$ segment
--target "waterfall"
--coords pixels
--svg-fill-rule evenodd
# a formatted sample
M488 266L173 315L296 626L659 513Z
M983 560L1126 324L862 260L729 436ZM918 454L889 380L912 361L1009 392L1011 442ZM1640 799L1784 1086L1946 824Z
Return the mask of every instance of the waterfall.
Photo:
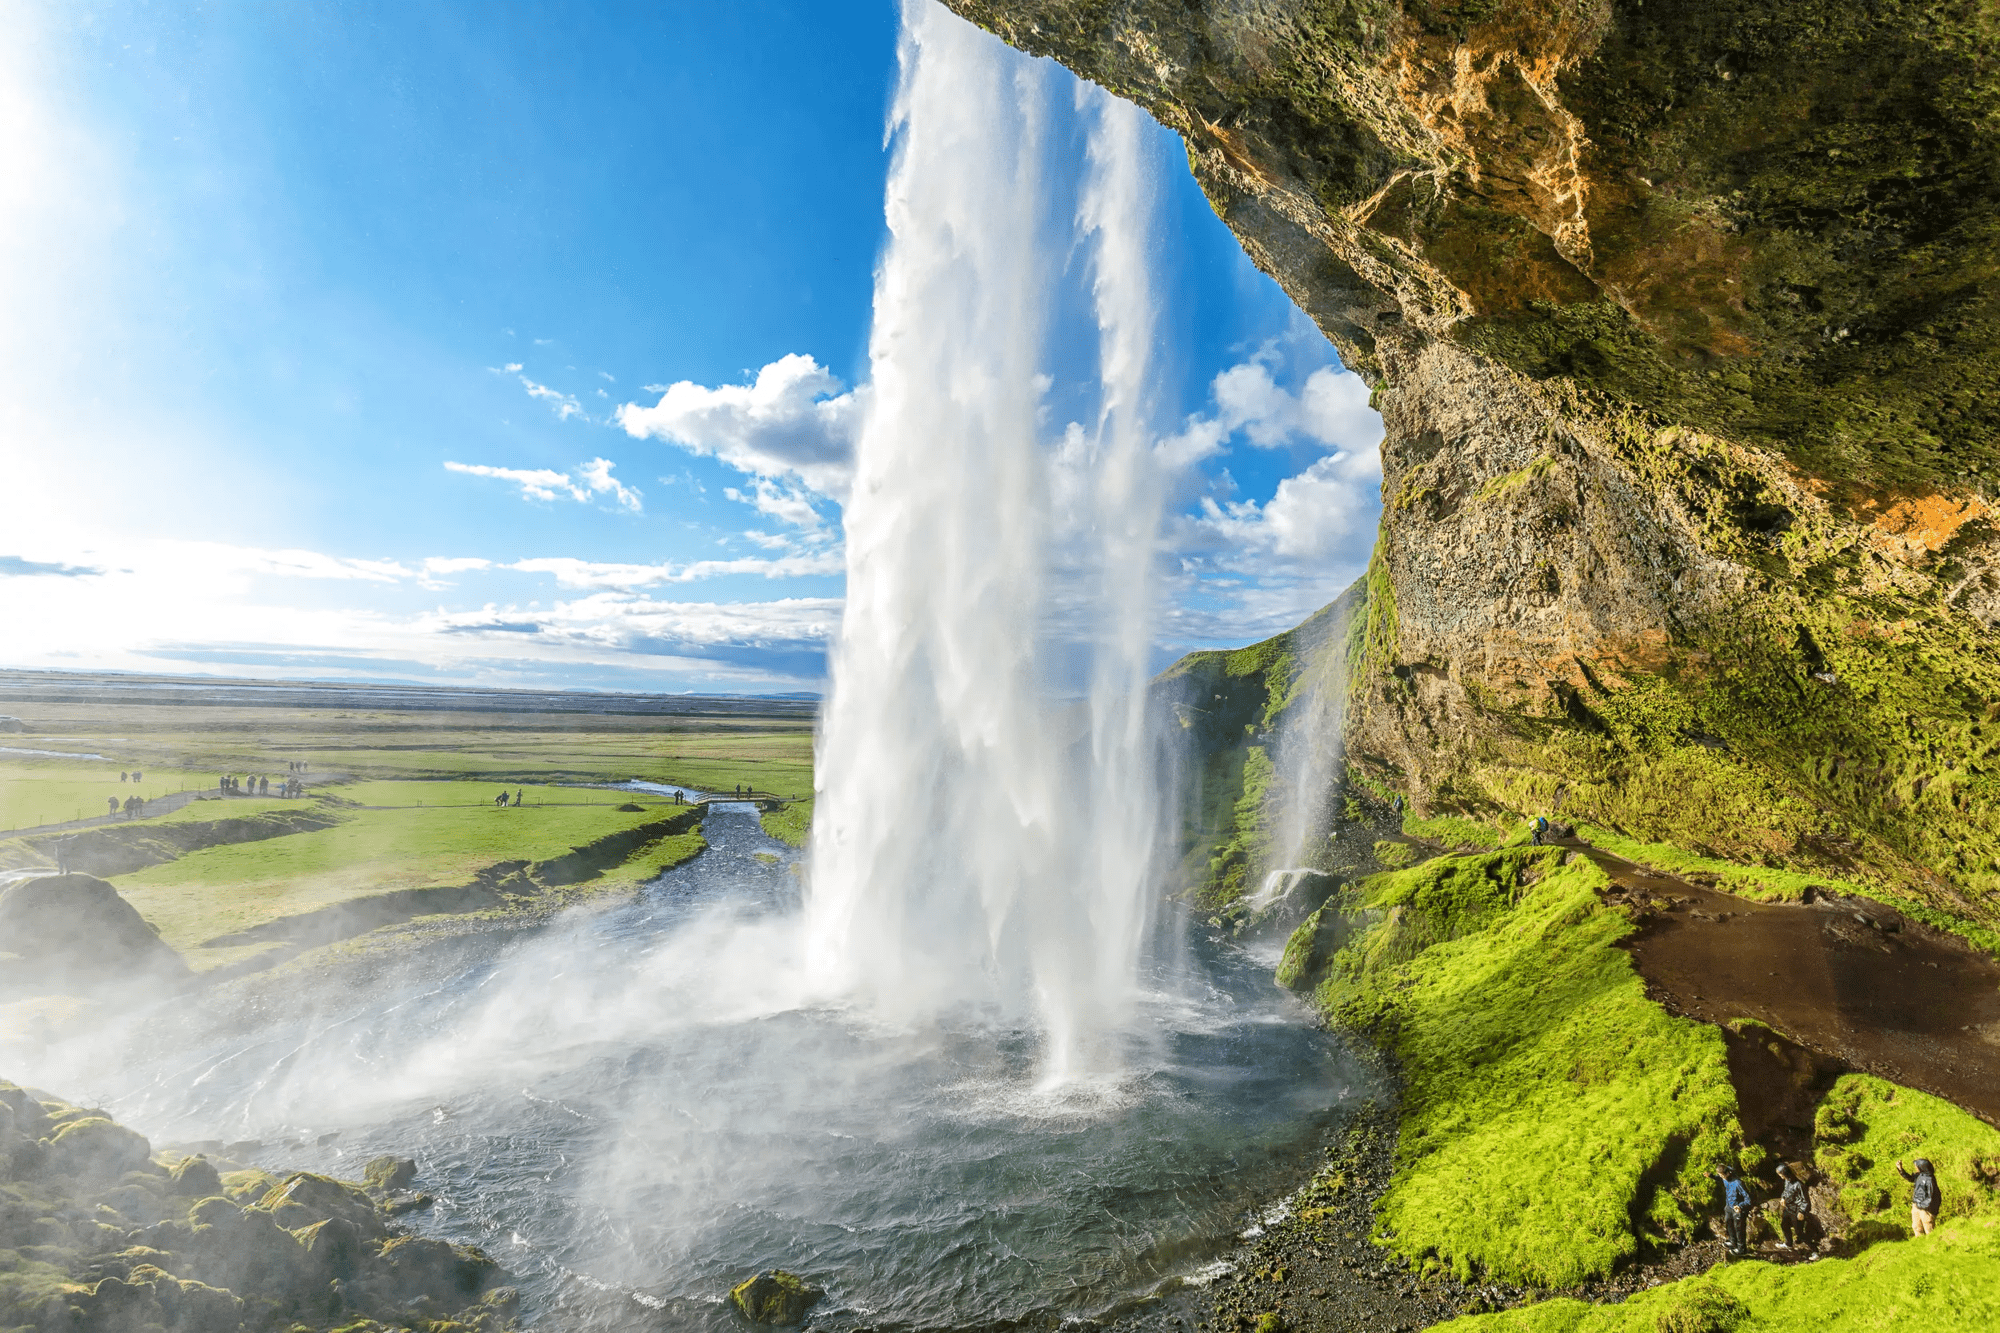
M1148 760L1145 703L1161 488L1152 464L1146 388L1155 333L1146 251L1153 207L1139 112L1092 89L1077 95L1075 113L1090 127L1085 184L1064 245L1048 241L1050 140L1065 130L1045 72L928 0L905 0L886 210L890 236L876 280L869 406L846 510L847 599L820 736L806 925L808 974L818 988L865 998L887 1017L912 1019L972 1004L1039 1029L1045 1079L1055 1084L1116 1068L1116 1039L1134 1003L1160 797ZM1056 264L1071 251L1089 256L1099 361L1095 420L1052 436L1046 417ZM1049 689L1048 661L1079 636L1091 663L1084 700L1062 703Z

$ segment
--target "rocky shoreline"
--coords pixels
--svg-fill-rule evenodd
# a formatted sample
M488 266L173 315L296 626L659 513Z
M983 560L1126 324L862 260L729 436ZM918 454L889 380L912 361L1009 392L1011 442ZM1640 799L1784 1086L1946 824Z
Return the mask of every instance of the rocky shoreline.
M394 1328L439 1333L498 1333L516 1326L518 1299L500 1266L479 1249L413 1234L394 1219L430 1202L414 1185L417 1168L410 1160L384 1156L369 1163L361 1183L305 1172L275 1174L216 1153L160 1150L104 1113L0 1081L0 1327L50 1333L92 1330L154 1330L211 1333L273 1329L383 1333Z

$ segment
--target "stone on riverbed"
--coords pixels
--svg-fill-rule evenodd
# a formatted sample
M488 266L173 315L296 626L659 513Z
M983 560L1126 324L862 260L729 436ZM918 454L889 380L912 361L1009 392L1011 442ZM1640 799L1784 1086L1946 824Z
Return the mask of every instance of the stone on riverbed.
M755 1276L731 1290L731 1301L752 1322L771 1325L792 1325L801 1322L808 1310L822 1298L823 1293L803 1279L782 1270L772 1270Z

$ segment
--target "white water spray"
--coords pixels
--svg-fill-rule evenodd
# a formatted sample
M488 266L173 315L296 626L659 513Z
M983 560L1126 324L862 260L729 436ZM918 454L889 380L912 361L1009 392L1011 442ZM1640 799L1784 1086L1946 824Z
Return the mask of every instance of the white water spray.
M1074 230L1091 248L1103 391L1094 431L1075 427L1052 449L1042 419L1050 285L1042 171L1048 86L1038 68L1003 59L992 39L925 0L907 0L887 208L891 240L877 276L871 402L847 510L848 596L820 745L807 929L808 970L817 986L867 996L888 1016L912 1018L970 1003L1039 1025L1048 1082L1108 1071L1134 998L1159 797L1147 765L1145 699L1160 488L1151 468L1144 393L1153 326L1145 251L1151 197L1137 112L1094 93L1088 179ZM1092 658L1087 703L1058 707L1044 681L1047 651L1083 627Z

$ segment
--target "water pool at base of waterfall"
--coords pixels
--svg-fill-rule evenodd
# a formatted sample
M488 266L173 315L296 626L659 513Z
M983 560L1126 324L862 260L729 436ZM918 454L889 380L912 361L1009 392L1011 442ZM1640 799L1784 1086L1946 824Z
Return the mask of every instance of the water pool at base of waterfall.
M423 1231L483 1247L513 1274L530 1325L697 1329L732 1325L727 1289L762 1268L787 1268L826 1288L810 1324L826 1329L1040 1328L1110 1309L1224 1253L1255 1212L1309 1173L1327 1136L1370 1090L1365 1078L1269 979L1269 960L1199 937L1152 970L1153 988L1121 1041L1119 1074L1043 1089L1032 1030L975 1012L898 1026L849 1008L801 999L794 982L800 893L789 850L762 835L750 806L722 805L708 814L709 850L618 905L576 912L536 931L443 934L435 946L318 981L242 983L240 1003L149 1016L145 1042L105 1040L64 1060L88 1085L51 1090L99 1100L157 1141L257 1140L256 1164L358 1177L365 1161L384 1152L415 1157L435 1206L407 1220Z

